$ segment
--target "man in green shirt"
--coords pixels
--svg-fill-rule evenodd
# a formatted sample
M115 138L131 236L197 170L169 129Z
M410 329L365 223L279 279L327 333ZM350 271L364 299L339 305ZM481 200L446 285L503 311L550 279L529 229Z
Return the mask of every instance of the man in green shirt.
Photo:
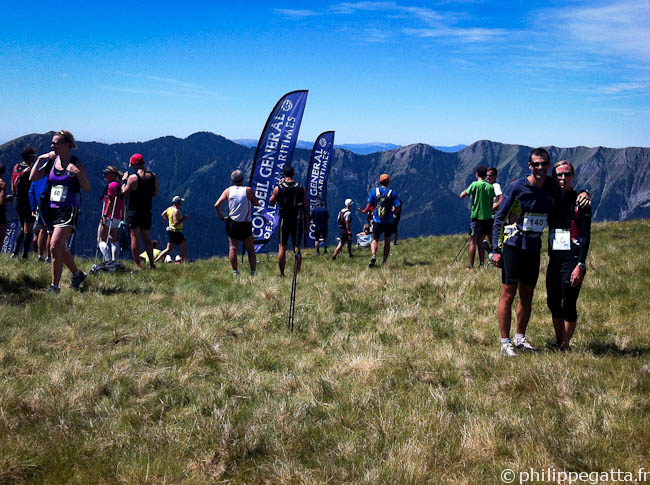
M468 196L472 196L472 201L469 248L469 266L465 269L468 271L473 269L477 245L479 250L479 255L480 267L484 266L485 252L480 243L486 236L491 238L493 221L492 216L492 203L495 195L493 186L485 180L487 173L487 168L480 164L476 169L476 181L460 194L461 199Z

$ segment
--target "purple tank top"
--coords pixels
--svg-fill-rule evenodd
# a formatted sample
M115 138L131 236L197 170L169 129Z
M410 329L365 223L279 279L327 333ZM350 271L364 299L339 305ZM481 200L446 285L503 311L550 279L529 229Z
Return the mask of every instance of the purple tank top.
M74 207L78 206L77 192L79 191L79 184L75 175L71 175L65 170L57 170L53 164L48 178L50 189L50 208L59 208Z

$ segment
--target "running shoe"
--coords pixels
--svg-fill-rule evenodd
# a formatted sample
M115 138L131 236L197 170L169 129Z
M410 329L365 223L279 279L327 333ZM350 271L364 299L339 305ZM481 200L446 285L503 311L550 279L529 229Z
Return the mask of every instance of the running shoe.
M370 259L369 268L373 268L376 267L376 258L374 257Z
M256 270L251 270L250 273L251 276L255 276L256 274Z
M54 285L50 285L50 286L46 291L46 293L51 293L58 294L60 293L60 289L59 287Z
M232 274L234 275L232 276L239 276L239 274L240 274L238 270L233 270Z
M502 344L501 347L501 354L506 357L517 357L517 355L511 342L507 342L509 343Z
M515 345L516 349L522 352L533 352L537 350L537 349L532 346L527 340L526 337L524 337L520 339L515 339Z
M73 275L71 283L71 288L75 289L79 289L80 285L84 282L87 276L87 274L80 270L78 272Z

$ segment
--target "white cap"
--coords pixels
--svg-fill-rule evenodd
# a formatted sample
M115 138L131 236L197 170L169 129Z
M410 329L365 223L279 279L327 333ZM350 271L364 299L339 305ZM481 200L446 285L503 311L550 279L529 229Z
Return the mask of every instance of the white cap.
M354 204L353 200L348 198L348 199L345 200L345 206L348 207L349 207Z
M172 203L183 202L184 202L184 199L177 195L173 197L172 202Z

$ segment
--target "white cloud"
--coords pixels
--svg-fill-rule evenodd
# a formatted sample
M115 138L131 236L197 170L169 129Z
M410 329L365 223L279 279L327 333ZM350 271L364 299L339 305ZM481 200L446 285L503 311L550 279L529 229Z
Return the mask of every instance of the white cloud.
M322 14L313 10L303 9L275 9L275 13L281 15L288 17L297 19L316 16L320 15Z
M650 88L650 83L646 82L622 82L611 85L603 86L597 90L603 94L610 94L614 95L621 94L629 94L637 92L641 93L646 94Z
M416 29L405 29L402 31L406 34L421 38L451 38L465 42L481 42L490 40L507 34L507 30L501 29L469 28L464 28L440 26L441 27Z
M570 42L575 49L596 54L618 56L647 64L650 63L650 3L646 0L624 0L595 6L581 7L571 7L556 11L547 11L550 18L549 25L554 25L554 33L561 40L563 36L566 42ZM548 22L548 17L542 20Z

